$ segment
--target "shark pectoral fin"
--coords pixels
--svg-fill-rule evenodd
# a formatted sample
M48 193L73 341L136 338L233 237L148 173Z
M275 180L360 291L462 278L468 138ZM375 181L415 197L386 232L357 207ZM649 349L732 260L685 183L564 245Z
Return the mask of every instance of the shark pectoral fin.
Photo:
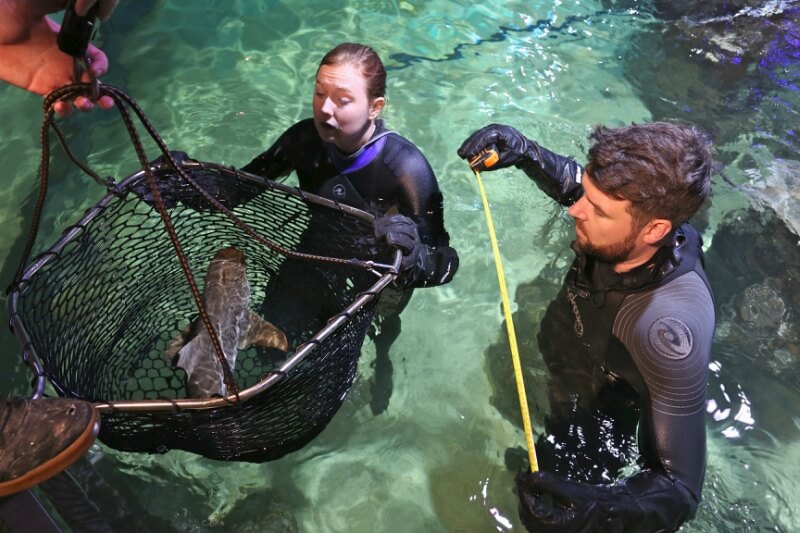
M209 398L216 394L224 395L226 390L221 369L218 360L211 349L211 345L207 335L197 335L178 351L177 366L185 370L187 377L187 392L189 397L196 398Z
M169 341L165 350L164 355L165 358L170 361L173 366L177 366L177 358L180 351L187 342L195 326L194 321L188 325Z
M197 355L202 352L200 337L198 336L193 339L182 347L175 357L175 365L185 370L189 379L190 379L195 370L198 366L202 366L202 358Z
M284 352L288 351L288 342L284 333L278 328L255 313L248 310L248 315L249 327L246 335L241 338L239 348L244 349L252 345L279 349Z

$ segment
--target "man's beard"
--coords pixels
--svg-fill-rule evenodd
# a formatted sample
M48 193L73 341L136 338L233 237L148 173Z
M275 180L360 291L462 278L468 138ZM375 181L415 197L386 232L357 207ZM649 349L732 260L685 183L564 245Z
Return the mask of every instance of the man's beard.
M632 230L624 239L614 243L602 246L596 246L585 240L577 239L576 243L578 247L584 254L598 258L602 261L613 265L624 261L628 259L636 244L636 230Z

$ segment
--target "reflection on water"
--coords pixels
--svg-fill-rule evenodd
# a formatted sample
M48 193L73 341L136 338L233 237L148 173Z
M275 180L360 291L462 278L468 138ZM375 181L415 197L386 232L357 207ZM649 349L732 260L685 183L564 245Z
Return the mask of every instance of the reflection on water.
M158 456L123 454L107 448L96 469L106 479L152 529L187 531L519 531L512 472L504 465L505 449L524 445L484 222L471 175L454 150L472 130L489 122L510 123L554 150L583 159L589 125L673 118L693 121L714 133L722 170L715 178L714 201L697 225L705 230L707 272L716 292L719 323L708 392L709 457L703 505L684 531L798 530L800 523L796 465L800 457L798 230L797 190L800 45L797 2L660 2L597 0L582 3L432 0L392 2L262 1L245 4L210 0L190 9L178 1L123 3L100 35L113 60L107 81L125 88L139 102L169 145L198 158L240 165L267 146L291 123L310 114L311 81L319 57L336 42L353 39L375 45L389 66L388 124L417 143L429 158L444 188L447 225L463 263L451 286L417 292L404 315L403 333L392 349L395 384L390 408L377 418L370 412L368 387L375 347L366 343L357 382L331 426L310 446L281 460L263 465L217 463L179 452ZM516 171L492 173L486 180L511 290L515 292L520 342L535 430L542 427L545 376L534 341L539 322L570 261L570 220ZM1 88L4 106L2 166L12 171L0 196L0 219L8 235L0 248L3 278L9 280L21 247L35 192L39 101L13 89ZM79 155L117 179L131 172L135 158L113 112L65 120L66 131ZM40 242L48 244L102 194L57 156ZM0 375L1 390L27 391L28 379L16 348L6 348ZM7 331L2 345L15 346Z

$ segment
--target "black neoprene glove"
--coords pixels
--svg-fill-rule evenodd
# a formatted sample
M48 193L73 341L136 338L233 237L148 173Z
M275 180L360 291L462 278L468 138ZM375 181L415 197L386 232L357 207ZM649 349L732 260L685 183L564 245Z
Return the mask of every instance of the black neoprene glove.
M375 238L401 250L402 254L399 276L394 283L402 288L409 288L441 285L450 281L457 271L459 262L456 251L444 244L437 247L429 246L421 241L417 224L410 218L400 214L394 214L376 218L374 222Z
M563 205L568 206L578 200L582 194L580 182L584 169L573 160L545 149L535 142L527 138L514 128L506 125L491 124L474 132L458 149L458 155L469 161L483 150L491 148L498 152L499 160L488 168L482 163L473 167L479 170L494 170L514 165L524 171L537 185L546 194Z
M589 532L606 533L634 532L639 533L674 531L686 520L693 516L698 503L683 485L658 473L647 471L614 485L595 485L570 481L550 473L523 471L517 476L517 486L520 497L520 516L524 525L532 532L553 533Z
M513 127L496 124L491 124L476 131L465 140L457 152L460 157L469 161L486 149L494 149L498 154L499 160L487 169L482 163L474 167L480 170L494 170L516 165L522 161L529 149L529 140Z
M401 271L406 271L412 268L417 262L423 245L420 240L417 225L409 218L400 214L394 214L376 218L374 222L375 236L378 240L383 240L391 246L399 248L403 255L401 259Z

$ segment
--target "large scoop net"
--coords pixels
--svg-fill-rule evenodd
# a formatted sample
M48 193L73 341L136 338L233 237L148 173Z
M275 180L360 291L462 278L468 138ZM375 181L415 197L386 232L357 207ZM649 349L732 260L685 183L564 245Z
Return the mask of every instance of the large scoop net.
M181 449L222 460L269 461L304 446L325 428L341 405L355 378L360 351L379 293L395 276L391 269L381 274L370 268L371 259L394 257L389 249L364 258L373 230L371 215L224 166L188 160L178 165L249 227L276 245L265 247L183 185L170 165L156 163L150 168L162 188L162 196L187 262L202 289L204 271L218 249L232 246L244 252L251 294L250 308L285 333L290 347L288 353L272 348L253 347L239 351L230 377L235 385L226 398L187 399L187 373L164 356L171 340L198 316L198 308L167 232L152 202L144 171L135 173L120 183L26 269L8 295L12 328L23 345L25 359L37 372L39 395L46 378L60 394L93 401L102 414L100 441L119 450L154 452ZM301 254L321 256L317 261Z

